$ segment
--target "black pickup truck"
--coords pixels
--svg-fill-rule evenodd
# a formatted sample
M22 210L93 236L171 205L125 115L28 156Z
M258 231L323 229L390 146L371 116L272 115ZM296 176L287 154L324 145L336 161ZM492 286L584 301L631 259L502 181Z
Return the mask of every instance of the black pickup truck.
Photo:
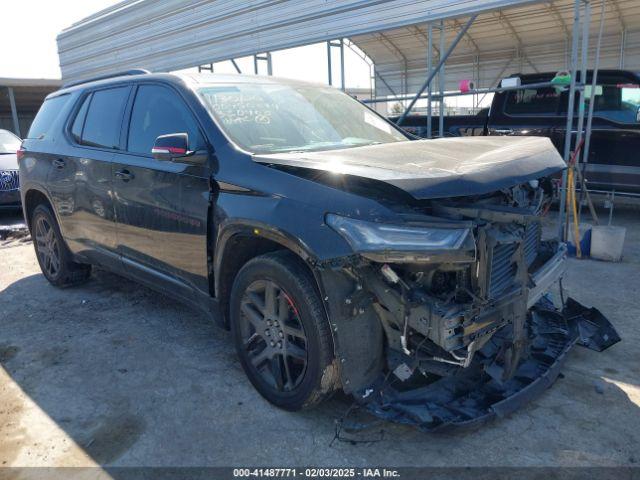
M595 98L590 151L585 175L590 189L631 193L640 193L640 73L618 70L599 70L594 96L591 87L591 71L587 75L587 85L585 89L585 113L591 98ZM477 115L449 116L444 117L444 136L526 135L549 137L559 151L563 153L566 128L566 119L568 100L568 88L543 87L539 88L532 87L521 90L504 91L495 94L490 109L483 109ZM410 132L421 137L427 137L427 117L422 115L411 115L406 118L401 126ZM522 85L550 82L554 73L514 75L520 77ZM434 116L432 124L432 135L437 137L439 128L438 121ZM576 130L577 119L574 123L574 134ZM576 114L578 105L576 100Z

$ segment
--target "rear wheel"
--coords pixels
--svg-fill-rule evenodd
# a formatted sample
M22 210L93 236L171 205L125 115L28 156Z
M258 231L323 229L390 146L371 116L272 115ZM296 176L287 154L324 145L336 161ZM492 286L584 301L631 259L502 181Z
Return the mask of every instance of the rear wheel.
M73 262L71 254L66 246L54 217L48 206L41 204L34 209L31 220L32 238L38 261L42 272L49 282L57 286L67 286L83 282L89 278L91 270L90 265Z
M231 326L237 351L244 370L257 391L276 406L289 410L297 410L317 404L334 390L336 373L333 363L333 345L327 320L311 277L301 260L289 252L275 252L260 256L248 262L241 270L235 280L231 297Z

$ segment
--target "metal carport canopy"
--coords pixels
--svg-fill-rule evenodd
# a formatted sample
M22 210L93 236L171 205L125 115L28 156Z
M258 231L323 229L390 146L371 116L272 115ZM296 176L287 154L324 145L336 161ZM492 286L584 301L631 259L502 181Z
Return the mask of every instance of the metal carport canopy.
M157 71L170 71L218 61L314 43L331 39L361 35L409 26L447 18L453 18L533 3L529 0L348 0L327 2L323 0L257 0L253 1L221 0L126 0L74 24L60 33L57 40L62 79L68 81L139 67Z
M515 72L526 73L553 71L569 69L574 0L555 0L557 1L516 6L512 8L481 13L447 60L445 90L457 90L460 80L467 79L474 80L479 87L493 87L504 76ZM427 24L419 24L359 35L353 35L349 38L373 60L377 73L385 82L376 82L377 95L415 93L426 78ZM600 55L600 68L622 68L640 71L640 0L607 0L605 4L603 37ZM589 47L589 65L594 66L595 45L600 19L600 1L592 1L592 16L590 24L590 37L594 40ZM445 20L445 36L447 45L461 29L466 21L464 17ZM434 46L438 48L439 32L434 29Z

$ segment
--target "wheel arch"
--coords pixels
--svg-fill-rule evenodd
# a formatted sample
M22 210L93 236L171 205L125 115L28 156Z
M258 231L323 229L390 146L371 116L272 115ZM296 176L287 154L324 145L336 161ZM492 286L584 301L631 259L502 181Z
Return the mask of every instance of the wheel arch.
M53 203L48 195L44 190L34 187L29 187L24 195L23 206L23 214L30 231L31 229L31 220L33 212L38 205L43 204L47 205L50 209L59 226L60 222L58 218L57 213L53 207Z
M261 222L244 220L231 222L222 225L216 238L215 250L213 262L212 290L220 305L221 322L224 327L228 329L229 309L229 299L234 279L243 265L253 258L266 253L279 250L288 250L298 257L314 280L314 284L319 294L322 290L319 281L319 276L314 267L317 258L303 242L281 230Z

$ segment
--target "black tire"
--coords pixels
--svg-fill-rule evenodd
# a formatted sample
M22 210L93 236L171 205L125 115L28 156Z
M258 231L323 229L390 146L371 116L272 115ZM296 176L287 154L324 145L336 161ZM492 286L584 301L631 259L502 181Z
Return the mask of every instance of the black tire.
M237 352L244 370L252 384L263 397L276 406L291 411L309 408L318 404L335 390L338 375L334 360L334 349L329 325L312 277L300 259L289 251L278 251L259 256L246 263L235 279L230 298L230 324ZM270 303L267 296L272 284L276 286ZM267 313L269 304L274 306L273 315ZM264 286L264 297L260 292ZM253 362L263 362L256 366Z
M48 206L44 204L36 206L31 217L31 233L37 259L43 274L51 284L60 287L66 287L84 282L90 277L91 269L90 265L73 262L72 255L65 243L53 214Z

